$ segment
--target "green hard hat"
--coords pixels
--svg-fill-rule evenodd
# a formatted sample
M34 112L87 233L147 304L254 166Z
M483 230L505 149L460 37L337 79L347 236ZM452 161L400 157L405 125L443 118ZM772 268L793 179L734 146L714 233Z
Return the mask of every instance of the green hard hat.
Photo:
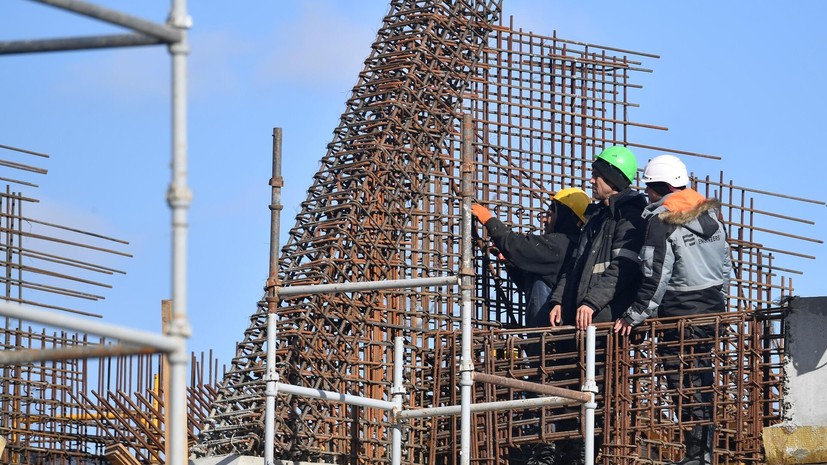
M621 146L609 146L600 153L597 157L597 159L601 159L620 170L630 183L634 181L637 171L637 161L635 155L628 148Z

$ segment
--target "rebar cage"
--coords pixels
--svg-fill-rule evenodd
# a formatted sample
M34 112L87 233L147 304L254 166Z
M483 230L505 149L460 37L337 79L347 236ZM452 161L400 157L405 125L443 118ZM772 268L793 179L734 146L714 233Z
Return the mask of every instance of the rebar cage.
M657 56L525 32L501 20L499 1L393 0L342 116L281 253L280 284L291 285L415 278L457 274L461 263L460 122L465 113L472 116L475 196L517 232L535 233L534 217L545 210L552 194L564 187L586 186L593 157L604 145L619 144L631 147L642 161L652 154L701 155L647 144L647 133L665 128L632 120L638 75L646 73ZM460 299L457 287L439 286L405 291L357 292L285 298L278 309L278 372L283 382L388 400L390 396L394 336L405 337L405 409L458 404ZM693 175L692 186L704 195L721 200L735 267L727 313L706 317L720 331L707 341L676 341L688 355L702 342L713 346L715 380L711 391L718 463L761 462L760 427L779 422L782 415L783 302L793 293L791 270L775 263L801 254L768 246L778 236L811 242L815 240L785 232L783 226L802 220L758 207L770 194L740 186L719 175ZM144 464L163 458L157 389L151 385L159 360L131 358L113 372L106 358L98 369L61 363L42 367L3 366L2 431L11 440L0 462L13 463L9 457L53 457L39 462L62 464L79 458L95 464L103 444L122 443ZM695 392L668 387L659 334L698 322L653 319L628 338L617 338L605 327L598 328L600 375L598 422L604 464L679 458L681 430L693 426L676 413ZM525 330L523 297L488 250L488 238L475 227L474 362L478 371L580 389L583 361L579 334L571 328ZM217 388L217 374L194 374L189 393L193 456L232 454L263 455L267 303L262 300L255 309L228 371ZM383 411L280 395L276 415L277 458L354 463L389 463L389 416ZM534 444L581 439L579 407L549 407L533 411L508 411L475 415L472 453L474 462L520 461ZM459 421L450 417L409 421L405 426L403 464L458 463ZM6 322L5 346L93 344L80 335L41 336ZM491 385L477 385L475 402L516 399L528 394ZM89 380L106 373L118 374L91 394ZM55 413L38 429L22 430L47 410ZM40 392L43 400L26 402L22 393ZM781 227L761 227L768 219L780 220ZM109 423L116 410L122 418Z
M552 193L562 188L586 185L593 156L604 146L617 143L631 147L642 161L650 153L673 153L683 156L702 155L644 144L646 131L664 129L630 120L635 79L656 56L523 32L500 22L498 2L425 2L393 1L339 124L281 255L280 284L292 285L427 277L458 273L460 264L460 119L469 112L473 120L475 194L501 219L521 232L534 232L533 218L546 208ZM284 299L278 311L278 369L283 382L389 400L393 337L405 336L406 408L450 405L457 402L459 301L457 288L435 287L411 291L355 292ZM281 458L346 463L389 462L389 417L385 411L280 396L276 416L276 455ZM723 173L714 177L693 176L692 184L701 194L721 200L735 265L729 305L734 318L745 318L748 312L770 308L792 293L792 283L774 263L775 257L756 236L766 233L753 220L769 213L754 206L761 193L723 181ZM265 303L260 302L195 451L196 456L232 453L260 455L263 442ZM485 234L476 233L474 328L482 332L523 327L523 299L500 265L489 256ZM452 463L457 460L459 431L455 420L411 421L406 425L404 463ZM486 420L475 430L479 459L504 457L494 439L508 435L508 446L575 435L575 431L540 431L534 436L512 424L499 429ZM604 403L612 408L633 394L607 384ZM656 367L632 351L627 366L656 373ZM638 440L638 430L628 429L612 441ZM746 375L753 384L777 382L760 377L756 370ZM623 448L609 441L603 448L606 458ZM740 458L756 454L759 448L740 445ZM768 414L753 420L755 425L777 418ZM663 427L672 436L682 425Z

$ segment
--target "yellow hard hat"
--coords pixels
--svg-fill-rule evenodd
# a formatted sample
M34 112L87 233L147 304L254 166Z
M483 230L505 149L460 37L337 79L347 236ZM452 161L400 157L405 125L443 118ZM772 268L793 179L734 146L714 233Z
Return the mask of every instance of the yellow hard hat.
M585 222L585 218L584 214L586 209L590 203L590 198L581 188L566 188L559 191L554 195L553 200L555 200L566 206L576 214L581 221Z

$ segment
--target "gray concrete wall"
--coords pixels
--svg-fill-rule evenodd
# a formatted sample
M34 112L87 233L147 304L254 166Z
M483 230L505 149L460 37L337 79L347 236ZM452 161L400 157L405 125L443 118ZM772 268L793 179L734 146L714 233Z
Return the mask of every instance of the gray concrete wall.
M797 297L791 303L791 311L787 320L788 330L787 357L785 361L786 383L785 400L788 406L786 417L790 424L798 426L827 426L827 351L827 297Z

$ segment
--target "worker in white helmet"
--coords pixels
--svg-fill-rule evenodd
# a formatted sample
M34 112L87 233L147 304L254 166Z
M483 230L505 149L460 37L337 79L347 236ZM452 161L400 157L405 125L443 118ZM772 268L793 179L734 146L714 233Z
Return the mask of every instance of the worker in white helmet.
M707 199L689 186L689 178L685 164L674 155L662 155L654 158L647 164L642 177L650 203L642 213L647 222L646 233L640 256L643 279L635 301L614 326L615 333L628 335L632 328L656 312L661 317L699 315L726 311L731 263L726 231L719 217L721 204L717 199ZM658 353L662 361L670 389L694 387L691 401L684 400L682 405L690 405L678 413L682 423L691 421L697 424L685 434L686 457L677 463L681 465L708 465L713 463L714 427L712 423L712 397L713 369L710 343L678 344L672 342L713 338L716 325L697 325L685 324L682 335L677 329L664 331ZM681 353L682 346L695 354ZM678 373L690 373L681 378Z

